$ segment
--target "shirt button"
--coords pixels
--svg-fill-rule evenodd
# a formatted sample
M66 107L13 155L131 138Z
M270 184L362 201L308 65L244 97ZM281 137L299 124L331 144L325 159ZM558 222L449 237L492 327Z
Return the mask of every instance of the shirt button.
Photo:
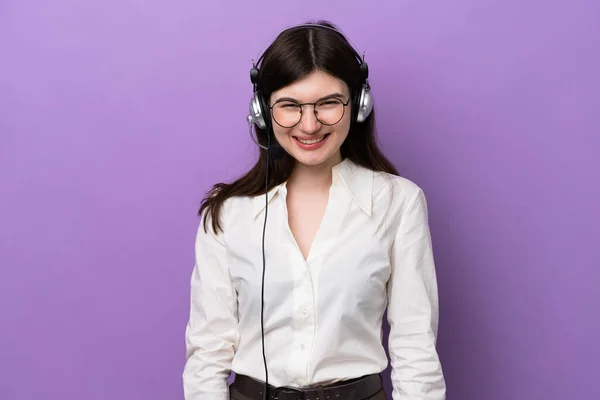
M302 312L305 316L307 313L307 309L306 308L302 308Z
M300 345L301 350L304 350L305 349L305 345L303 344Z
M304 271L304 274L303 274L305 278L308 278L309 274L308 271Z

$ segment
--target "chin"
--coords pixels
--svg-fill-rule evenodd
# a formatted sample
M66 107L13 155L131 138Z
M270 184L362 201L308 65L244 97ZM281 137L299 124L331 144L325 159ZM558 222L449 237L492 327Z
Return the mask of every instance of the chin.
M315 166L323 164L327 159L328 158L316 158L310 157L312 158L304 157L300 157L292 155L296 162L307 166Z
M311 152L307 152L302 150L294 149L296 150L289 153L298 163L309 166L315 166L320 165L326 163L331 159L339 157L339 149L335 150L325 151Z

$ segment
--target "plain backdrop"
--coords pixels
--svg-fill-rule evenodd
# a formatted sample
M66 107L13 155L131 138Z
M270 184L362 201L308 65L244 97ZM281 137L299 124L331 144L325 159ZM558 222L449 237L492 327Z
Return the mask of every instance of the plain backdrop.
M448 386L448 400L592 400L600 398L599 374L600 194L600 3L595 0L314 1L2 0L0 4L0 398L4 400L167 400L183 398L184 332L189 310L189 287L199 201L213 183L234 179L253 163L257 152L248 135L245 119L251 94L249 67L282 28L311 19L329 19L340 27L369 62L381 145L403 175L419 184L427 195L439 283L441 316L438 346Z

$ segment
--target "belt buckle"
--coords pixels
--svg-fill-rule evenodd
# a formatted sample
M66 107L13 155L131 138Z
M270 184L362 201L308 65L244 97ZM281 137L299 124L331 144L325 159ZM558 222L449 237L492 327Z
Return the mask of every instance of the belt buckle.
M283 398L279 396L281 395L295 395L295 399L293 400L304 400L304 395L303 391L291 387L285 386L280 386L282 387L277 387L273 390L273 394L272 395L274 400L278 400Z

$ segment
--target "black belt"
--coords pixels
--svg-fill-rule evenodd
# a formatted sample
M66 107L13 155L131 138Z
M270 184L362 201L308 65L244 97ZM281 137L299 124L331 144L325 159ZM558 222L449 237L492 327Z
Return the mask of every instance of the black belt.
M273 400L356 400L369 398L378 392L383 389L382 379L380 374L374 374L347 381L338 382L324 386L318 386L303 388L281 387L275 387L269 384L269 394L268 399ZM241 394L252 399L263 399L264 383L244 375L236 375L235 380L232 386Z

